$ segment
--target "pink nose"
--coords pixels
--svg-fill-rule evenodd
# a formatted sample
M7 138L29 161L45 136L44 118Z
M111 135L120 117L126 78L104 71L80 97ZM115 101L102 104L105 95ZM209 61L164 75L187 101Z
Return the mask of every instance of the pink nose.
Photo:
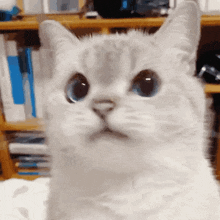
M92 104L92 109L98 116L102 118L102 119L106 117L106 115L114 109L116 105L112 100L107 99L105 100L94 100Z

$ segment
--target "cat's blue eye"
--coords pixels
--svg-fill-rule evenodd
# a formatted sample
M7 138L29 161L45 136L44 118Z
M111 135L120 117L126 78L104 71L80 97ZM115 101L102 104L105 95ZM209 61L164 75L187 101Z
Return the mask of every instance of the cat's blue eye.
M148 70L143 70L133 79L132 84L132 91L140 96L147 97L151 97L157 94L157 93L159 89L159 85L160 85L158 76L157 75L154 71Z
M74 103L78 101L82 101L85 97L87 94L89 90L89 84L85 76L79 73L76 73L68 82L66 88L66 96L67 100L71 103Z

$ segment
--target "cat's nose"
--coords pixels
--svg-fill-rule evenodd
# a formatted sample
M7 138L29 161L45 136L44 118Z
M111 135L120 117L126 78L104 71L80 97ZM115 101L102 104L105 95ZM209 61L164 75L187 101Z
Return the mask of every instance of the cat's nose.
M105 100L94 100L92 104L92 109L97 115L103 119L110 112L114 109L116 105L114 101L107 99Z

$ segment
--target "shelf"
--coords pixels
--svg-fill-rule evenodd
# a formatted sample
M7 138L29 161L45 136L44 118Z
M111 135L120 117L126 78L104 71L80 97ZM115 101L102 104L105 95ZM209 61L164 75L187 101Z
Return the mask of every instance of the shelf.
M150 27L160 27L164 20L164 18L149 18L141 19L137 18L129 19L82 19L76 18L70 19L68 15L68 17L64 16L60 17L52 16L47 16L51 19L58 21L70 29L87 28L125 28ZM26 20L20 21L4 22L0 23L0 30L38 30L39 26L38 22L36 20Z
M153 18L143 18L109 19L88 19L84 18L80 19L77 15L62 15L46 15L50 19L56 20L58 21L70 29L87 28L132 28L155 27L160 27L166 18L161 17ZM37 20L37 16L24 16L21 20L5 22L0 22L0 30L38 30L39 26ZM201 21L201 26L220 26L220 16L213 16L203 15Z
M23 179L28 180L34 180L40 177L44 177L43 176L35 175L19 175L15 173L9 178ZM7 180L2 176L0 176L0 181L2 181Z
M205 93L207 94L220 93L220 84L206 84L205 89Z
M44 120L35 118L36 119L30 119L25 121L17 122L7 122L1 125L0 126L0 130L3 131L21 131L19 130L26 131L43 131L45 130L43 121Z

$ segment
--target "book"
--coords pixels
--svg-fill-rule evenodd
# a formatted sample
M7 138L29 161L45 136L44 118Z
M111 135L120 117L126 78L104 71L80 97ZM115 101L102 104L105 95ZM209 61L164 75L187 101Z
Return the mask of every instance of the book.
M26 63L27 66L28 80L30 88L30 95L32 110L32 116L35 117L36 117L36 109L35 102L34 85L34 79L33 74L32 59L31 54L32 48L26 48L24 49L25 53Z
M15 157L18 161L31 162L45 162L49 160L49 157L45 155L35 155L30 154L26 155L18 155Z
M33 140L33 142L34 143L36 143L36 141L34 141L35 140L39 138L41 138L41 142L39 143L44 143L45 139L45 135L44 132L40 131L7 131L7 133L6 137L8 142L17 142L22 143L24 140L24 142L28 142Z
M19 59L18 56L8 56L7 59L8 59L9 71L11 83L12 89L12 93L13 99L15 104L24 104L24 93L22 81L22 75L20 69L19 63Z
M12 157L15 162L30 163L45 163L50 161L50 157L49 157L46 155L33 155L29 154L28 156L27 154L23 155L19 154L15 155L14 153L13 157Z
M41 0L42 2L42 10L44 14L50 13L49 12L49 0ZM55 0L53 0L53 1L54 1Z
M48 155L48 149L46 145L44 144L40 144L24 143L9 143L9 150L10 154L35 154L39 155L40 154L44 155Z
M19 67L17 53L17 47L16 42L12 40L6 41L4 34L0 34L0 86L2 98L3 106L3 110L5 115L6 121L11 122L24 121L26 117L25 118L24 101L24 97L23 88L21 82L21 73Z
M44 137L42 132L34 133L36 132L12 132L7 135L7 140L9 143L9 150L11 154L18 154L25 155L23 154L40 155L48 155L48 149L46 144L45 143L45 137Z
M175 8L177 4L177 0L169 0L169 7L173 9L174 8Z
M27 154L11 154L11 157L15 165L15 167L20 168L50 168L51 160L50 156L45 155Z
M41 172L27 171L20 171L19 170L18 175L35 175L44 176L48 176L51 174L48 172Z
M20 143L27 144L25 143L30 144L44 144L44 140L45 141L43 137L19 137L13 140L11 140L11 143Z
M7 136L6 136L8 141L11 142L16 142L21 138L33 139L41 137L39 138L45 138L45 133L42 131L7 131Z
M44 12L43 9L42 0L23 0L23 6L25 15L26 14L40 14Z
M48 176L50 173L50 165L51 159L49 153L48 148L45 143L45 139L44 132L28 131L30 132L24 131L20 132L8 131L6 137L8 138L5 140L9 142L9 150L11 158L13 161L16 170L19 175L33 175Z
M16 162L15 165L15 167L20 168L48 168L50 167L50 163L46 162Z
M41 168L25 167L16 167L17 172L18 171L17 173L20 175L36 175L45 176L49 176L50 172L50 169L48 168Z
M22 70L23 82L24 91L25 101L25 111L26 117L27 119L31 118L36 117L36 107L35 102L34 83L33 70L32 59L31 54L32 48L26 47L19 49L20 62L21 72Z
M24 10L25 14L40 14L55 13L59 13L59 11L66 11L75 12L79 10L79 5L82 0L33 0L23 0L23 2Z
M48 6L50 13L58 13L62 11L76 12L79 11L79 0L47 0L43 0L44 4L44 7L48 5ZM47 1L47 3L45 2Z
M37 118L43 118L43 84L44 70L43 72L41 67L40 60L40 53L39 48L33 48L31 51L32 64L33 68L34 86L35 101L36 115Z

